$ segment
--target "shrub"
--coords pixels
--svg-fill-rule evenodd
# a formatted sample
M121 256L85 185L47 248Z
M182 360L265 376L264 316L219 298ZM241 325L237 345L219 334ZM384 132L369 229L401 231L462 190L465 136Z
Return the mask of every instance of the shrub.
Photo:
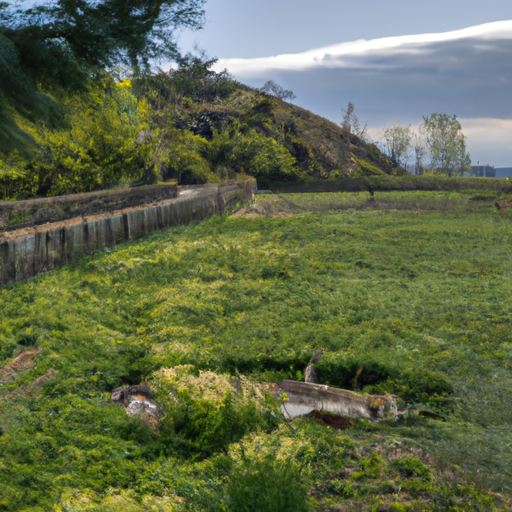
M254 459L244 458L242 463L237 465L233 473L228 487L229 505L232 512L302 512L308 510L307 503L306 486L302 483L298 466L291 458L281 459L276 459L274 455L269 453L263 457Z
M179 183L191 184L218 181L219 177L213 173L210 169L209 163L200 155L200 148L207 142L199 136L193 134L189 131L183 131L173 130L170 134L170 141L166 146L161 165L162 169L161 173L163 178L177 177Z
M157 372L153 384L157 391L158 401L164 412L162 419L164 435L177 436L183 447L203 453L212 453L223 449L229 444L241 438L246 432L259 428L270 428L279 421L280 417L276 411L277 403L263 392L261 388L242 377L237 378L226 375L220 375L210 371L200 371L196 376L193 365L183 365L168 369L163 369Z
M397 459L393 461L392 466L399 472L402 477L407 478L419 478L425 480L430 480L431 476L429 468L424 464L416 457L404 457L406 458Z
M202 152L204 157L209 160L214 170L221 168L230 168L237 172L258 178L277 179L296 179L301 172L295 165L295 160L288 150L276 140L254 131L243 133L233 130L229 132L225 132L215 135L211 143L205 144Z
M366 161L361 159L357 159L357 169L351 173L351 177L375 176L385 176L386 174L385 172L377 167Z

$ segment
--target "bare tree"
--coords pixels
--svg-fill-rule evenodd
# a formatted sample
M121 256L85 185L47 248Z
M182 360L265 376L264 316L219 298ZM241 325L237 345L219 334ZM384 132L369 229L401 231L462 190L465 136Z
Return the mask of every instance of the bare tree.
M286 101L290 101L296 98L295 94L291 90L287 90L282 87L272 80L268 80L259 90L265 93L270 94L282 100Z
M343 115L343 119L341 125L344 129L360 138L366 142L366 138L367 122L362 127L358 116L354 113L355 108L353 102L348 102L347 108L342 110Z

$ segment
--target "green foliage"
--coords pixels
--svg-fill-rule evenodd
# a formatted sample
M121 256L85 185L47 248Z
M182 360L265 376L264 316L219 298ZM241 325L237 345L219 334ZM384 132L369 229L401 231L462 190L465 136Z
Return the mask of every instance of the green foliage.
M229 507L233 512L304 512L308 510L306 495L306 486L302 483L298 467L291 458L281 460L277 459L271 454L267 454L263 458L253 459L245 458L242 464L238 465L233 473L228 487Z
M420 461L417 457L407 457L403 458L394 460L392 464L393 468L397 469L402 476L406 478L417 478L425 480L429 480L431 476L430 472L427 466Z
M255 492L270 472L277 481L283 473L306 487L310 507L322 511L350 505L362 509L401 503L413 510L498 510L500 498L481 491L481 487L511 495L510 409L503 406L512 392L510 373L512 341L510 327L510 221L485 201L467 202L474 193L416 192L377 193L370 209L356 210L369 197L366 193L286 196L301 208L301 214L274 218L215 218L200 224L181 227L119 246L116 251L92 256L0 291L0 367L13 359L22 349L41 348L36 367L22 372L1 388L0 502L6 510L114 508L116 502L127 510L226 510L234 488ZM312 354L321 347L325 354L318 370L322 381L365 390L373 386L408 396L410 401L440 407L438 398L455 405L443 408L444 422L412 415L390 425L358 421L345 432L305 419L275 426L273 414L266 415L267 402L250 395L238 395L233 385L244 373L253 382L299 377ZM174 382L178 403L165 391L156 394L167 409L159 436L109 401L109 392L118 386L149 381L166 369L191 364L196 368ZM59 372L41 388L30 387L51 368ZM205 386L199 372L216 375L213 387ZM266 466L266 454L274 454L273 470ZM378 210L379 201L393 208Z
M278 416L273 411L276 407L276 402L271 401L258 386L251 383L245 378L236 378L207 371L195 376L193 365L185 365L158 371L152 384L156 388L163 415L162 421L163 429L163 436L175 445L180 441L186 449L209 455L225 448L230 444L240 439L246 432L260 428L269 428L277 424Z
M252 130L245 133L233 130L229 132L225 132L215 135L212 142L204 146L202 153L210 162L215 172L224 169L231 169L237 172L258 178L277 179L295 179L300 175L300 171L295 166L295 160L284 146L274 139Z
M470 156L466 151L466 144L461 125L456 115L450 116L446 114L439 114L435 113L428 117L424 116L423 128L425 133L427 145L431 160L430 166L435 172L451 176L463 175L469 171L471 163Z
M148 141L138 141L139 134L148 128L148 115L145 102L136 100L132 93L129 80L115 84L107 79L103 86L90 85L87 94L73 95L63 102L68 113L66 129L49 129L45 125L27 126L27 130L38 143L38 148L32 157L23 160L14 153L0 163L0 179L6 183L4 190L8 196L15 192L17 196L54 195L94 190L109 187L119 183L139 179L145 175L153 173L153 181L155 177Z
M382 170L374 165L366 161L361 159L357 159L357 167L359 168L351 173L351 177L358 178L356 177L371 176L384 176L386 173Z
M197 28L201 26L203 17L202 0L167 0L161 1L119 0L85 1L79 4L58 0L50 4L37 5L24 8L20 5L5 10L2 17L3 25L0 29L12 39L24 40L31 44L53 47L63 59L69 53L72 59L96 69L112 66L120 62L129 64L135 67L144 66L149 67L149 60L156 58L175 58L179 55L173 36L175 30L181 27ZM44 67L45 72L49 72L50 68Z
M219 173L215 174L211 171L209 163L201 154L203 147L209 143L199 136L194 135L189 131L184 131L172 130L165 135L171 139L165 145L163 160L161 167L161 174L165 177L172 177L177 176L179 184L214 182L228 176L219 176Z

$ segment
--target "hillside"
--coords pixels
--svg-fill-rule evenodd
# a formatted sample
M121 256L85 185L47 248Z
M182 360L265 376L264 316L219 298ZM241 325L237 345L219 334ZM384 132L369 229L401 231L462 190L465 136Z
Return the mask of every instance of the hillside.
M130 79L103 73L96 79L85 80L80 89L75 91L49 87L39 92L48 105L45 113L30 112L14 103L3 105L6 114L0 132L3 142L0 148L0 198L17 199L85 192L119 186L144 184L173 179L185 184L232 179L239 174L254 176L263 183L331 178L346 175L356 176L405 174L404 170L397 167L373 145L369 145L335 124L301 108L236 82L226 72L216 73L210 69L213 62L191 56L179 69Z

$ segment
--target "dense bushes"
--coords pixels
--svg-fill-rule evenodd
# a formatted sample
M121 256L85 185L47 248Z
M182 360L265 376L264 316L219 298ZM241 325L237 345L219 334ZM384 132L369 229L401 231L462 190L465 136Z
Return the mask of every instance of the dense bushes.
M268 428L278 423L280 416L275 411L277 403L267 397L261 388L242 377L236 378L207 371L199 371L197 375L192 365L183 365L168 369L163 369L157 372L153 384L157 391L158 400L163 410L162 424L164 438L178 448L183 448L205 454L211 454L226 448L229 444L238 440L247 432L259 428Z
M264 179L290 179L297 178L301 172L295 165L295 160L284 146L274 139L252 130L245 132L232 130L228 132L224 132L214 135L212 142L206 143L203 147L202 153L211 164L214 171L218 174L225 172L240 173Z
M306 488L302 481L298 467L291 458L283 459L276 459L274 454L270 453L261 457L252 459L245 457L242 462L235 467L228 487L229 505L232 512L303 512L310 510L307 504Z
M12 152L0 162L0 182L5 196L14 196L54 195L95 190L146 177L148 182L156 180L156 171L150 157L150 142L140 135L148 128L148 112L144 101L139 101L132 95L130 81L114 83L108 78L100 85L90 83L87 93L75 94L63 99L62 104L67 113L65 129L55 129L39 124L25 124L24 129L33 137L38 149L29 157L23 158L16 152Z

